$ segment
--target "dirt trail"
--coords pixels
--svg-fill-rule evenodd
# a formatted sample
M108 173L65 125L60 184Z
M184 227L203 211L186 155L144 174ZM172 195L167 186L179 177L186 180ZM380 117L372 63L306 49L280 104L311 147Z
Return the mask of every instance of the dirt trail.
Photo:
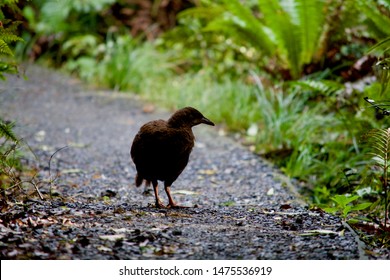
M48 162L51 155L60 148L68 146L53 156L51 174L59 173L53 189L56 197L42 201L37 198L27 201L23 205L15 204L5 213L1 213L0 241L1 259L21 259L25 258L42 259L353 259L366 258L358 246L354 235L342 225L340 219L321 212L311 211L294 196L290 189L290 183L274 168L227 137L219 136L216 128L206 127L197 127L193 130L198 140L188 166L172 187L173 194L178 203L196 207L176 210L153 208L153 195L143 196L143 188L137 188L133 185L135 170L129 156L130 144L139 127L148 120L168 117L170 113L158 110L152 113L143 113L143 103L129 95L86 88L76 80L50 70L35 66L27 66L27 80L11 77L6 84L1 84L0 99L1 116L17 121L19 134L27 141L37 155L41 169L40 176L44 179L49 177ZM49 188L45 186L40 191L48 198ZM160 195L166 201L164 193Z

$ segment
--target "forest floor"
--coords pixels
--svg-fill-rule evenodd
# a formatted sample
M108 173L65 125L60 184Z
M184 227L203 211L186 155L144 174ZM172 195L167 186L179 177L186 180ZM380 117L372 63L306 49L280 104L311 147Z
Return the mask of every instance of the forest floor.
M33 187L22 203L9 200L0 213L0 259L390 259L390 253L365 246L357 237L356 233L338 218L318 210L311 210L297 195L293 184L274 167L228 137L221 135L218 127L201 126L193 128L197 141L188 166L172 187L172 193L177 202L192 207L183 209L155 209L153 194L144 194L144 187L134 187L135 169L129 155L130 145L141 124L151 120L169 117L169 113L144 102L132 95L87 87L77 80L52 70L28 64L25 68L28 79L9 77L6 83L1 83L0 94L1 116L7 120L15 120L17 124L17 133L27 142L34 154L27 153L26 163L37 172L36 176L41 182L40 191L45 199L40 199ZM166 203L166 196L161 192L161 196Z

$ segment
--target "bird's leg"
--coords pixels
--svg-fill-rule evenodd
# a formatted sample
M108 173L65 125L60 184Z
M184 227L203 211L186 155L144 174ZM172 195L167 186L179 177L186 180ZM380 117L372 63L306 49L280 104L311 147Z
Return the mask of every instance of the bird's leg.
M153 181L152 183L155 195L156 203L155 203L157 208L165 208L165 207L161 201L158 194L158 185L157 181Z
M170 186L165 184L165 186L164 187L168 197L169 203L167 206L167 208L187 208L189 207L177 205L174 201L171 195L170 190Z

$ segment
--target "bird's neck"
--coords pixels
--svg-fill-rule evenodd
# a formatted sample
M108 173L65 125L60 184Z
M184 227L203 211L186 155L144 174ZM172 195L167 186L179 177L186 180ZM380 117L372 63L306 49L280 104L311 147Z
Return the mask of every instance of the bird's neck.
M167 123L167 126L171 129L180 131L181 134L187 135L191 138L195 139L194 134L193 136L192 126L189 126L188 123L185 123L181 121L180 120L176 122L172 122L170 118Z
M168 123L168 127L172 129L178 130L185 131L192 134L192 127L185 124L176 123L172 124Z
M174 115L169 119L168 119L167 123L169 127L174 128L186 129L191 130L191 127L193 126L188 125L188 123L184 121L179 117Z

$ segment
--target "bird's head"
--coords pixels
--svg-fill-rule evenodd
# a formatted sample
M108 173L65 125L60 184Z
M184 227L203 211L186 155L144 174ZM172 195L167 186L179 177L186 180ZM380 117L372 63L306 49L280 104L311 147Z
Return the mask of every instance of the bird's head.
M197 110L191 107L186 107L177 111L172 115L168 121L168 125L172 127L192 127L202 123L205 124L209 125L214 126L214 123L205 117Z

